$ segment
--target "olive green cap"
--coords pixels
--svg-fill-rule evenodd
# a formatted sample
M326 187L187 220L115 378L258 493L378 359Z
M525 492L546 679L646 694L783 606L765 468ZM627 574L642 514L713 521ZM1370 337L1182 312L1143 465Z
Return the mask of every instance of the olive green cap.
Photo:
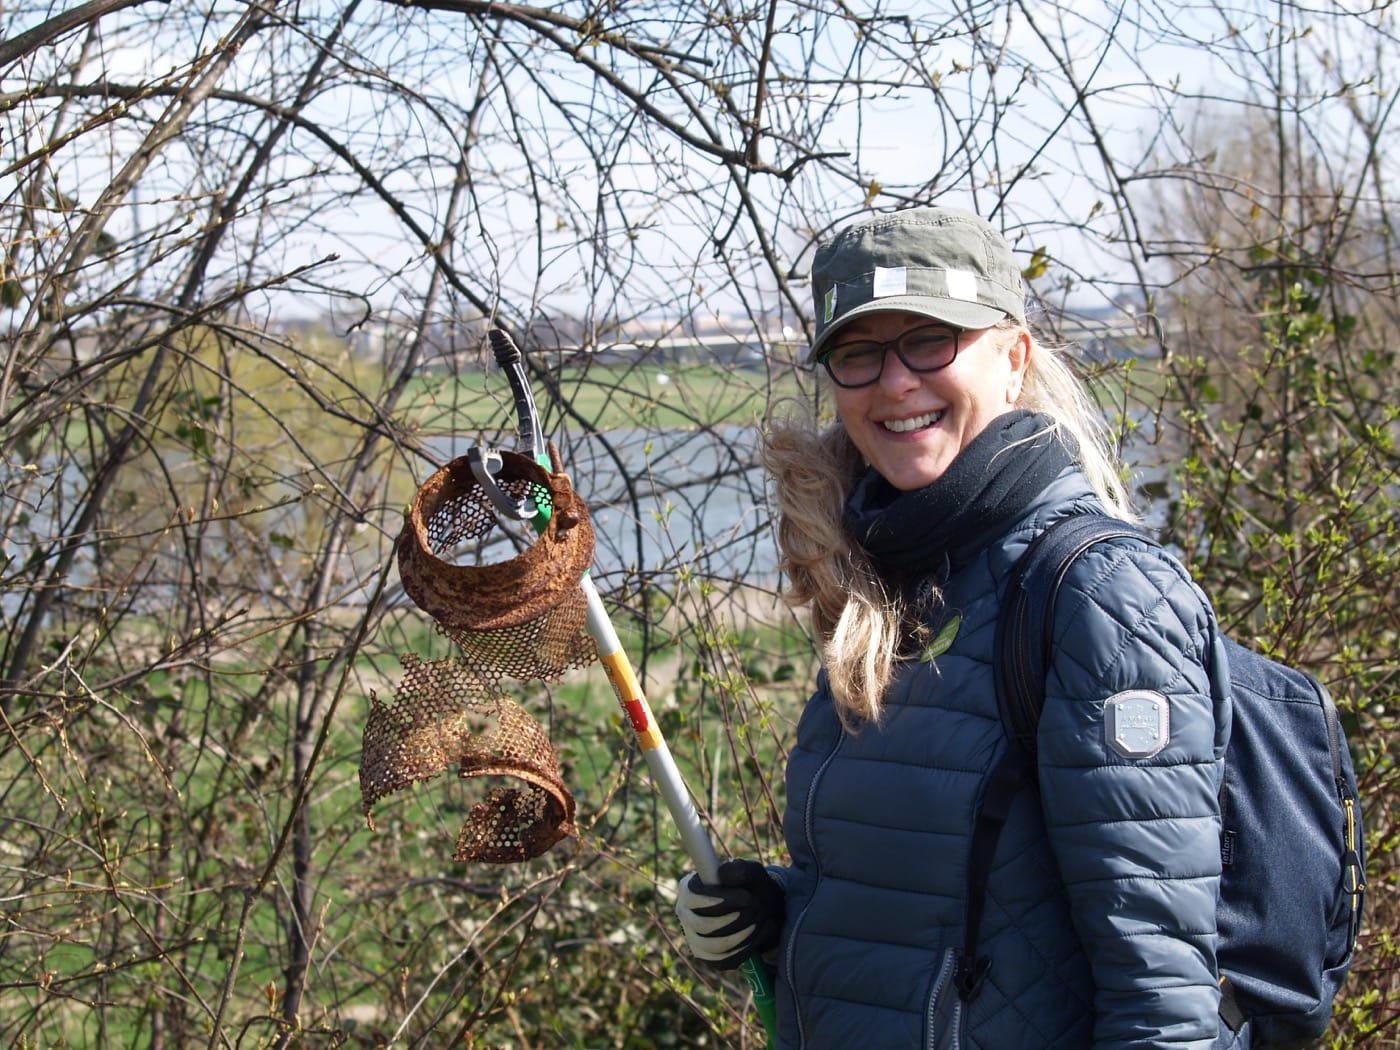
M1007 241L996 228L972 213L950 208L929 207L904 210L853 223L819 246L813 263L812 278L817 327L809 358L819 360L830 337L843 325L863 315L883 311L909 311L965 330L991 327L1007 316L1025 323L1025 301L1021 274Z

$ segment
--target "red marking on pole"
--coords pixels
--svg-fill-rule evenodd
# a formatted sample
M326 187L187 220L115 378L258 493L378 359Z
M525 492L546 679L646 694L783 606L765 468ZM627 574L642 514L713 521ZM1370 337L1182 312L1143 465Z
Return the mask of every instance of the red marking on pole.
M649 727L648 708L644 700L635 699L624 701L622 705L635 732L640 735L646 733Z

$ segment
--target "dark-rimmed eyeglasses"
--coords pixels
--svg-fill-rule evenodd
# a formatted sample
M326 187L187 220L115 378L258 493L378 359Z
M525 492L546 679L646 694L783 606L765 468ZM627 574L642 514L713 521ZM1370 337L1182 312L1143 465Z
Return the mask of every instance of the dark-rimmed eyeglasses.
M921 373L935 372L952 364L960 349L961 329L936 324L914 327L890 341L854 340L836 344L820 360L835 384L845 388L858 388L874 384L881 376L887 352L892 349L910 371Z

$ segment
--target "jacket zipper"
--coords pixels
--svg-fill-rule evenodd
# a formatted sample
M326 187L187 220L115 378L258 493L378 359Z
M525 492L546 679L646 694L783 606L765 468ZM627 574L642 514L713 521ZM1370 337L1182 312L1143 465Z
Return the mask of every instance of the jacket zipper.
M951 990L951 983L958 961L958 952L954 949L946 949L926 1006L926 1033L925 1050L936 1050L940 1047L939 1034L936 1027L938 1005L944 993ZM950 1037L942 1046L958 1047L960 1043L960 1027L962 1004L960 999L953 1005L951 1030L946 1034Z
M816 884L820 882L822 875L820 859L815 846L813 834L813 814L817 789L825 772L841 748L844 738L844 731L838 733L836 743L813 775L809 783L803 822L804 835L815 866L814 897ZM795 974L795 951L798 933L811 902L811 896L808 903L794 921L786 952L786 969L793 998L799 1050L806 1044L802 1010L798 1001Z
M1358 831L1357 802L1351 793L1344 774L1341 750L1343 746L1339 716L1329 692L1314 678L1313 685L1323 709L1333 770L1333 775L1343 816L1343 836L1346 849L1346 869L1344 873L1344 890L1350 896L1350 909L1347 945L1353 945L1359 932L1363 896L1366 886L1364 866L1361 862Z

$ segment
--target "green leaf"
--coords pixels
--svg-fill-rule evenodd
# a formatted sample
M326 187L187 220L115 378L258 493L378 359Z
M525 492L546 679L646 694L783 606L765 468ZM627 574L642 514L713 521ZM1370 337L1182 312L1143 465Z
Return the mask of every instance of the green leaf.
M1022 271L1023 279L1029 281L1043 276L1048 270L1050 258L1044 247L1039 247L1034 250L1030 263Z
M924 650L921 656L921 662L931 662L939 656L948 651L956 638L961 624L961 616L955 614L940 630Z

